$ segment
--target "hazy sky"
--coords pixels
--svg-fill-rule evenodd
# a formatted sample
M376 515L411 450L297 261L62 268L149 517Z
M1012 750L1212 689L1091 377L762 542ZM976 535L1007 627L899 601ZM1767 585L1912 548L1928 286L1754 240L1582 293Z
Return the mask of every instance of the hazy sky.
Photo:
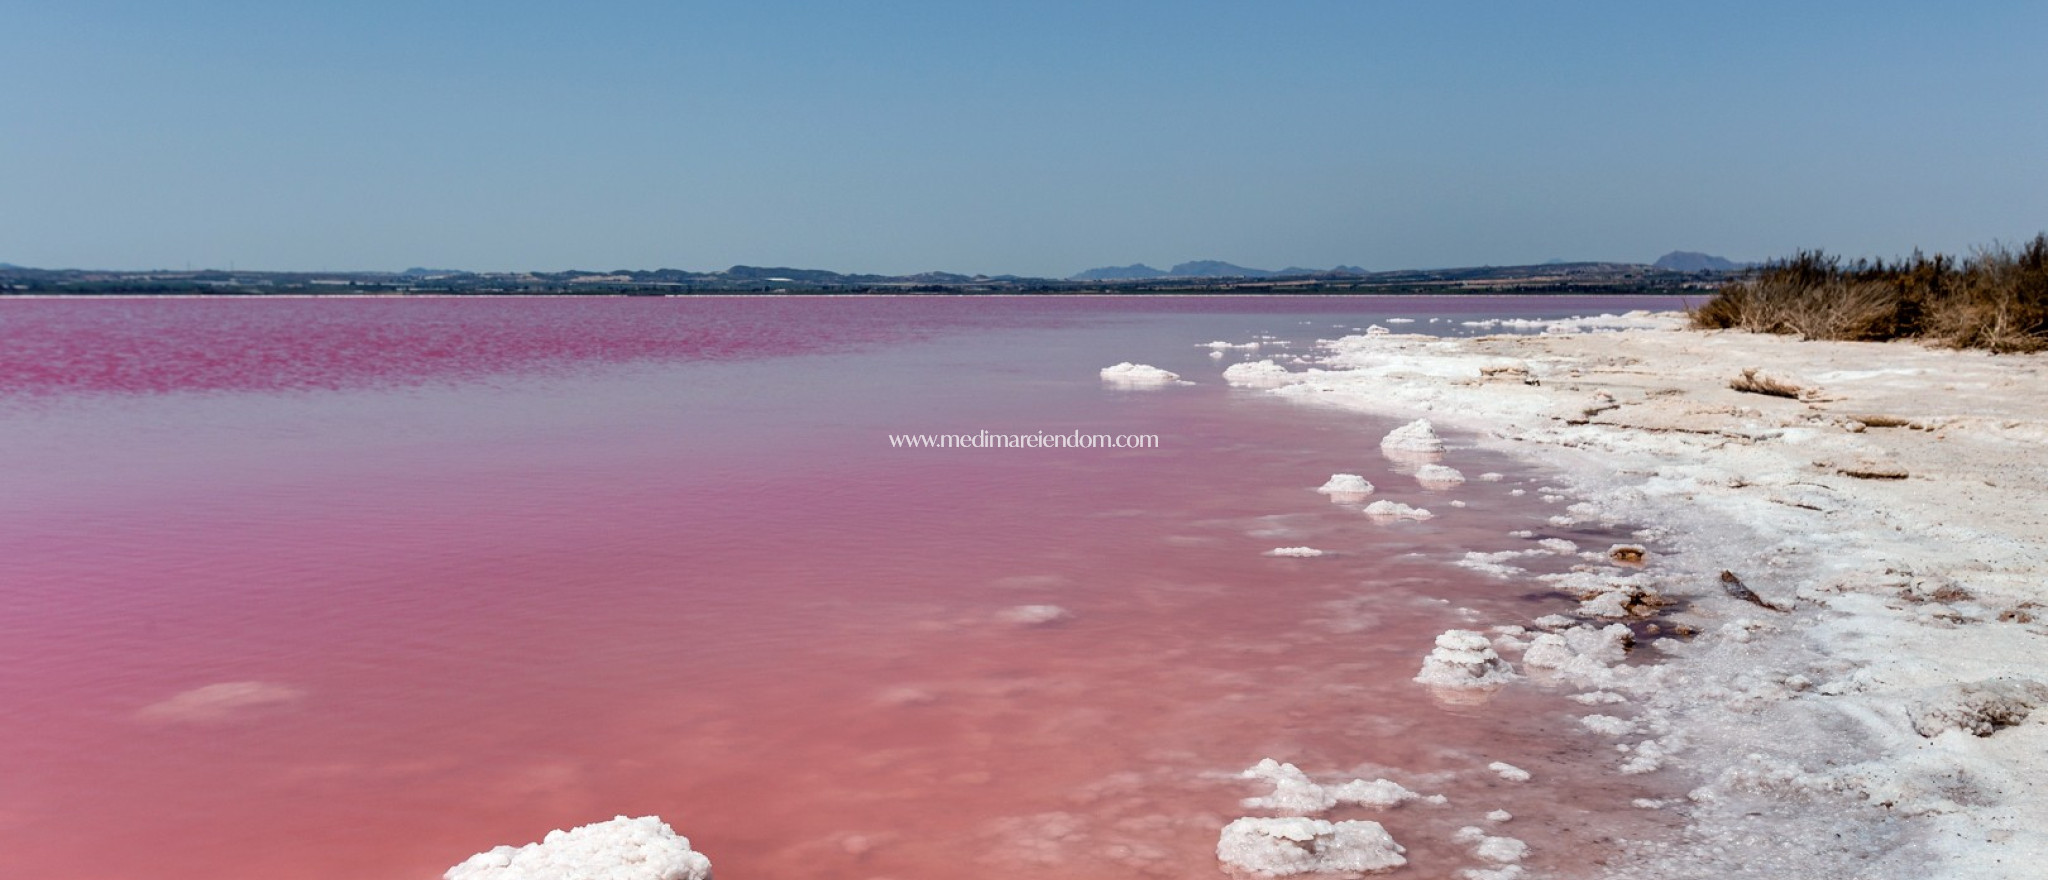
M1701 3L1686 11L1665 3L1253 2L644 2L0 2L0 261L49 267L395 269L721 268L739 263L895 273L930 270L1063 276L1096 265L1216 258L1264 268L1356 264L1377 269L1575 259L1648 260L1675 248L1757 259L1808 246L1875 256L2030 237L2048 223L2048 3Z

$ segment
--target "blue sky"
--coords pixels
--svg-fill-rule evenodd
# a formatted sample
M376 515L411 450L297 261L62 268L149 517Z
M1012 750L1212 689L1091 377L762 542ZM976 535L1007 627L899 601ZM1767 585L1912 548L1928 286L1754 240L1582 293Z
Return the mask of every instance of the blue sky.
M2030 237L2048 226L2048 4L1740 3L1179 2L513 3L0 2L0 261L37 266L394 269L720 268L741 263L894 273L930 270L1063 276L1096 265L1216 258L1266 268L1355 264L1378 269L1582 259L1648 260L1675 248L1757 259L1808 246L1878 256Z

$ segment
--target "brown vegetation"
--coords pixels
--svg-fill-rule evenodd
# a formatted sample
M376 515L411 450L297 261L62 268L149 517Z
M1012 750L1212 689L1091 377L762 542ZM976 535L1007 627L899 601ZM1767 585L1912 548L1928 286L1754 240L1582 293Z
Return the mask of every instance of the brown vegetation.
M1691 313L1694 326L1711 329L1732 328L1761 332L1797 334L1810 339L1869 340L1916 338L1958 347L2006 352L2048 349L2048 232L2017 248L1997 244L1961 261L1942 255L1928 257L1918 254L1890 265L1880 260L1849 263L1818 251L1804 251L1787 260L1767 264L1749 277L1726 285L1717 296Z

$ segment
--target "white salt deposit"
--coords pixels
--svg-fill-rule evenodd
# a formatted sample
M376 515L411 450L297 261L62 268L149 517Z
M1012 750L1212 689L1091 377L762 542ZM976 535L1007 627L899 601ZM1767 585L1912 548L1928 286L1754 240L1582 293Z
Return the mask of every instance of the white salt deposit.
M1278 388L1294 381L1298 376L1272 360L1248 361L1231 365L1224 370L1223 377L1226 383L1237 387L1260 388Z
M1311 558L1326 555L1326 551L1305 546L1275 548L1267 551L1263 555L1274 557Z
M1247 350L1258 350L1262 343L1255 341L1235 344L1219 340L1207 343L1204 347L1214 350L1240 349Z
M1433 650L1425 657L1421 670L1413 680L1432 687L1461 689L1472 688L1492 688L1504 685L1516 677L1511 665L1496 653L1490 641L1483 633L1467 630L1451 630L1437 636Z
M1485 818L1490 822L1499 823L1510 821L1513 817L1512 814L1505 810L1495 810L1486 814Z
M2048 484L2048 397L2035 393L2048 369L2039 355L1992 357L1898 343L1830 343L1734 332L1682 333L1683 315L1630 315L1518 325L1545 335L1435 339L1417 336L1350 337L1321 344L1321 359L1273 394L1305 402L1464 428L1478 445L1562 470L1577 505L1553 525L1645 523L1635 536L1656 552L1638 580L1589 596L1584 611L1659 627L1658 664L1619 663L1628 645L1607 630L1552 619L1518 664L1540 680L1627 696L1645 740L1616 743L1624 774L1660 765L1705 779L1687 803L1683 836L1620 846L1628 877L1823 876L1849 863L1872 880L2022 878L2048 859L2048 800L2024 782L2048 774L2048 726L2026 688L1968 689L1968 684L2037 678L2048 621L2048 521L2038 515L2037 487ZM1732 363L1825 382L1827 398L1801 401L1738 392L1727 387ZM1521 364L1536 383L1484 381L1488 365ZM1769 604L1761 607L1721 588L1724 568ZM1856 477L1863 461L1884 462L1908 480ZM1940 596L1913 585L1934 575L1956 582Z
M1454 468L1435 464L1428 464L1418 468L1413 475L1424 488L1437 489L1446 489L1462 484L1466 481L1464 475Z
M612 820L548 833L543 841L519 847L500 846L467 859L444 873L444 880L650 880L711 880L711 863L707 857L692 850L688 839L678 835L657 817L628 818L621 815Z
M1270 811L1290 815L1316 815L1340 806L1352 806L1386 809L1414 800L1440 804L1446 800L1442 795L1422 796L1400 784L1383 778L1371 780L1355 779L1334 785L1318 784L1294 765L1267 758L1240 774L1241 778L1261 780L1274 785L1273 792L1265 796L1244 799L1241 803L1245 809Z
M1510 782L1527 782L1532 778L1529 772L1518 767L1502 762L1493 762L1488 765L1488 769L1494 772L1501 778Z
M1381 441L1382 450L1392 452L1428 454L1442 453L1446 450L1440 437L1436 434L1430 421L1425 419L1415 421L1389 432Z
M1430 511L1389 500L1383 499L1364 507L1363 512L1377 521L1388 522L1400 519L1425 520L1434 516Z
M1378 822L1353 820L1333 823L1325 820L1294 817L1282 818L1246 818L1236 819L1222 830L1217 847L1218 860L1230 867L1271 876L1287 876L1322 873L1355 875L1389 871L1405 865L1404 848L1397 844Z
M1321 486L1316 491L1327 494L1338 495L1354 495L1362 497L1369 495L1375 491L1375 487L1360 474L1334 474Z
M1100 370L1101 380L1115 385L1133 387L1149 387L1171 385L1180 380L1180 375L1153 366L1127 362L1123 362Z

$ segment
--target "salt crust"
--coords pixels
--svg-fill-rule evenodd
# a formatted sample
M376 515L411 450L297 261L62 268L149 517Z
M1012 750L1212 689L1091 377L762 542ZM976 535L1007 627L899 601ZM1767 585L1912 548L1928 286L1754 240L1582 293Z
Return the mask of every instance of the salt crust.
M1275 548L1267 551L1263 555L1274 557L1311 558L1326 555L1326 551L1305 546Z
M619 816L612 820L548 833L542 841L521 847L501 846L473 856L443 873L444 880L656 880L710 880L712 873L709 858L692 850L689 842L655 816L632 818Z
M1973 683L2027 681L2048 649L2048 515L2029 488L2048 484L2048 398L2033 392L2048 375L2048 359L1926 349L1909 344L1826 343L1732 332L1682 333L1683 316L1638 314L1523 326L1544 335L1444 339L1397 335L1348 337L1323 344L1318 359L1273 393L1305 402L1460 428L1480 447L1519 454L1560 472L1551 482L1577 500L1553 525L1648 526L1636 536L1657 553L1634 582L1603 571L1569 585L1623 582L1590 598L1580 612L1628 619L1658 595L1680 603L1659 613L1684 627L1683 638L1657 637L1657 665L1611 662L1627 642L1568 620L1542 622L1520 665L1531 679L1626 697L1646 738L1616 743L1622 773L1675 768L1699 781L1687 803L1682 838L1621 844L1613 877L1820 876L1852 863L1870 880L2023 878L2048 859L2048 801L2030 781L2048 773L2048 725L2026 685L1972 688ZM1827 399L1800 401L1743 394L1726 388L1731 365L1757 366L1826 383ZM1895 464L1907 480L1859 480L1842 469L1871 459ZM1750 605L1719 590L1719 571L1733 571L1770 606ZM1507 362L1523 365L1529 382L1484 381L1481 370ZM1955 590L1918 588L1945 579Z
M1378 822L1355 820L1338 822L1298 817L1268 818L1245 817L1233 821L1223 828L1217 846L1217 859L1231 867L1268 876L1286 876L1322 873L1357 875L1390 871L1406 864L1405 851Z

